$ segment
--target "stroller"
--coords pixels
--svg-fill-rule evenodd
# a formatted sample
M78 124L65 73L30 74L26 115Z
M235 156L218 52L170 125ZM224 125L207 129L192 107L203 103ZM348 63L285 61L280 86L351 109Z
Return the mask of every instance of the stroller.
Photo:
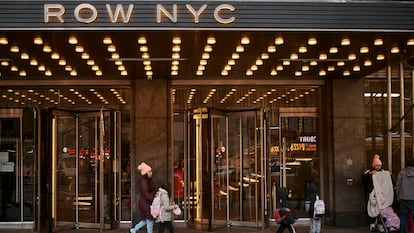
M382 209L377 217L376 216L374 232L383 232L387 233L398 230L400 227L400 220L399 218L392 208L393 207L387 207L383 209Z

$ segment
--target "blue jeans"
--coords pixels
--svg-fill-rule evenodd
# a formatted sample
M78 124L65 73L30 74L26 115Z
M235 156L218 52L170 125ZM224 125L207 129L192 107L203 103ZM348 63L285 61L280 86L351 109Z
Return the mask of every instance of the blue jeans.
M404 200L400 199L400 233L406 233L407 231L407 219L410 212L412 215L413 220L414 218L414 200Z
M134 227L130 229L130 233L135 233L144 226L146 225L147 231L147 233L153 233L153 230L154 220L150 219L142 219L141 221L137 223Z

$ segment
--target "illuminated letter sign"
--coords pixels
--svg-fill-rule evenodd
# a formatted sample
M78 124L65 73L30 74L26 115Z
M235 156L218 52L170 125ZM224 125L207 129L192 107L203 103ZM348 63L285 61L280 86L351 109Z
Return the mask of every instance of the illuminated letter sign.
M235 10L235 8L231 5L227 4L224 4L217 6L214 12L214 17L217 22L224 24L229 24L235 21L235 17L232 16L226 19L221 17L221 12L223 11L227 11L234 12Z
M163 14L168 18L174 23L178 22L177 21L177 6L175 3L173 6L173 15L170 14L161 4L157 4L157 23L162 23L161 14Z
M190 4L186 4L186 7L194 17L194 23L199 23L199 18L200 16L204 11L207 7L207 5L205 4L197 11L195 11L195 10Z
M120 4L116 4L114 8L109 4L105 4L106 12L108 21L112 23L129 23L133 20L134 8L134 4L129 4L127 8ZM73 15L74 19L79 23L88 24L94 23L98 18L98 10L94 5L87 3L81 3L74 8ZM64 19L66 10L63 4L44 4L44 22L49 23L56 22L65 23ZM229 24L235 22L235 18L232 14L236 10L231 4L221 4L215 8L212 16L217 23L222 24ZM178 4L171 4L172 9L168 10L161 4L156 4L156 23L160 24L163 22L163 18L168 18L166 19L173 23L178 23ZM190 4L185 4L185 8L187 9L187 14L192 16L194 24L199 24L201 21L201 17L206 11L209 5L205 4L201 5L197 10ZM188 20L188 17L183 17L187 20ZM100 18L101 22L104 18ZM133 23L139 23L138 21Z
M54 17L56 18L62 23L64 22L63 17L63 16L65 12L65 8L60 4L44 4L44 22L47 23L49 22L50 18Z
M134 6L133 4L129 4L128 9L126 16L124 10L121 4L117 4L116 6L115 13L113 13L110 5L108 4L106 4L106 8L110 19L112 23L116 23L118 20L120 13L122 17L122 21L127 24L130 20L133 10Z
M93 22L97 19L97 15L98 15L96 8L92 5L90 4L84 3L79 5L75 8L74 15L75 17L79 22L87 24ZM81 17L81 11L87 10L91 12L91 13L90 17L87 18Z

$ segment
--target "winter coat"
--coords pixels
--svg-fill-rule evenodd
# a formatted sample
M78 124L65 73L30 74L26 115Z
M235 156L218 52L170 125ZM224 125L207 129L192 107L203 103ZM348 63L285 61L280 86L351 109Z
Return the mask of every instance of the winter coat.
M152 215L150 213L150 206L155 196L155 188L152 179L145 175L139 177L139 183L140 193L141 195L139 201L140 218L143 219L153 219Z
M396 183L396 189L397 199L400 200L414 200L414 167L406 167L399 172Z
M177 205L173 204L171 206L170 201L170 199L168 193L165 189L161 188L158 189L157 196L159 193L161 204L160 202L161 210L160 216L157 217L156 222L160 222L171 221L173 218L173 211L172 211L175 207Z
M392 205L394 198L394 193L393 186L390 173L384 170L385 171L378 171L374 174L372 174L373 186L374 187L372 191L369 195L369 199L367 205L367 212L370 217L374 217L378 216L379 212L383 209Z

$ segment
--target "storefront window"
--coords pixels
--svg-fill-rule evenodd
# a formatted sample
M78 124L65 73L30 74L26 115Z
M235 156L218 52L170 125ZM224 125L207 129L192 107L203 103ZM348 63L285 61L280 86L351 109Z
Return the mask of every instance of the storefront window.
M400 66L398 64L391 67L391 107L392 127L388 126L387 72L387 68L370 75L365 78L364 105L366 120L366 139L367 167L371 162L372 155L379 154L383 163L384 168L392 171L394 179L401 167L401 155L403 152L406 160L413 155L412 145L413 139L413 102L412 73L410 68L405 66L403 75L404 79L403 83L400 82ZM388 162L388 132L391 132L392 142L391 156L392 166ZM404 107L403 111L401 108L401 94L400 89L402 85L404 89ZM403 122L404 128L404 133L401 129L401 122ZM401 135L404 141L402 146Z

